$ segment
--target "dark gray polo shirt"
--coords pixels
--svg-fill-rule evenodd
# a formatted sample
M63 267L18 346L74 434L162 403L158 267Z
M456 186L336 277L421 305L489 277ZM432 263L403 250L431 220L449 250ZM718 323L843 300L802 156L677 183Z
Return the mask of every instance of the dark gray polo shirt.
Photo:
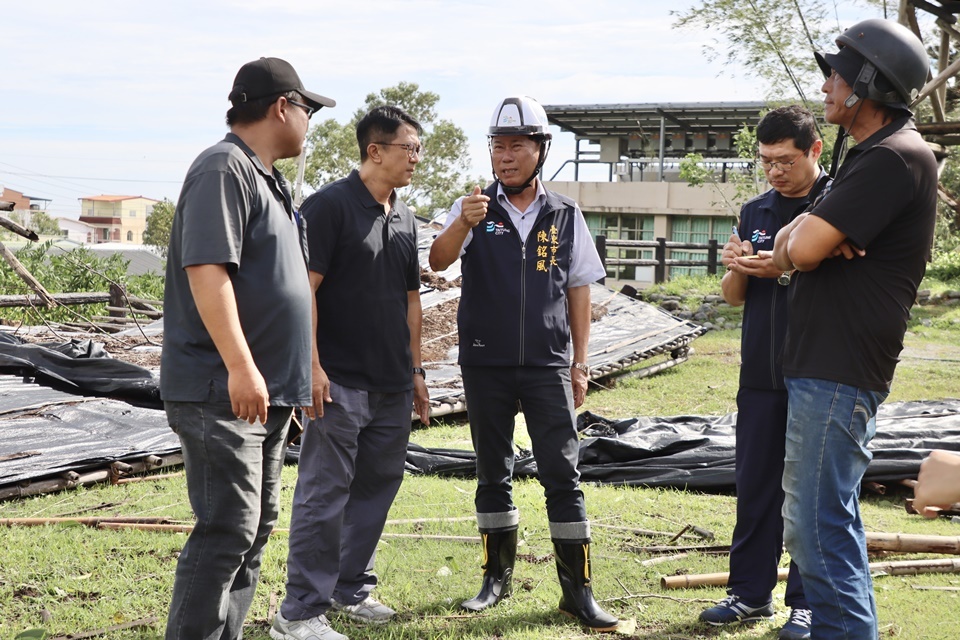
M375 200L355 170L347 177L327 185L304 201L301 211L308 224L310 270L325 276L317 291L318 321L317 339L320 362L330 379L343 386L385 393L404 391L413 388L409 328L407 322L407 292L420 290L416 221L408 207L394 195L391 213L385 214L383 206Z
M187 173L174 216L167 260L164 304L165 326L161 365L160 391L164 401L205 402L229 402L226 368L197 311L184 267L206 264L226 264L235 293L241 325L256 365L267 384L271 406L305 406L311 404L311 303L305 250L285 179L277 171L268 171L248 146L231 132L224 140L202 152Z

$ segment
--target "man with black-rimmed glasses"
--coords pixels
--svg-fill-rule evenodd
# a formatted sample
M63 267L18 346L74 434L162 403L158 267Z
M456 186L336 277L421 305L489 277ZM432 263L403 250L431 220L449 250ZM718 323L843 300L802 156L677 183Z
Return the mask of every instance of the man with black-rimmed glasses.
M373 108L356 126L362 166L347 177L325 186L304 201L301 211L307 223L310 249L309 278L314 293L313 408L302 440L289 543L287 594L269 632L275 640L342 640L347 637L332 629L325 614L331 610L357 622L378 624L388 622L396 613L370 595L378 580L373 572L376 548L390 507L402 482L413 407L426 425L430 405L420 355L421 313L416 221L411 210L397 197L396 189L409 185L422 154L419 122L395 106Z

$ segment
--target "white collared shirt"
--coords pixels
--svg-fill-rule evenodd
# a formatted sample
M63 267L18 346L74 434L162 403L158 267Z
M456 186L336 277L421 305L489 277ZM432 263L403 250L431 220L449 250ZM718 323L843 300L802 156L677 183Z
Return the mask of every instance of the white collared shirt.
M575 204L574 215L575 219L574 238L568 278L568 289L588 284L603 278L606 274L579 205ZM523 243L529 234L546 199L546 191L541 181L536 179L536 197L524 211L520 211L507 197L499 183L497 189L497 201L507 212ZM456 200L446 218L444 228L448 227L460 216L463 197ZM463 256L473 237L473 230L470 229L458 255Z

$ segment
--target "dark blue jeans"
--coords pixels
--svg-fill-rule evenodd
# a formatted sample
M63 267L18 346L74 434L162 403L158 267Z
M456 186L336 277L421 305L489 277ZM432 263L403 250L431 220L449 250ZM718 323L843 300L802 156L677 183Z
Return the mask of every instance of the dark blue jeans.
M280 477L286 445L286 437L292 411L289 407L270 407L266 425L236 419L229 403L165 402L169 425L180 437L186 473L189 499L197 521L178 559L171 607L166 628L166 640L239 640L242 636L242 626L253 598L260 571L262 552L279 514Z
M785 544L800 570L807 599L813 614L812 638L823 639L875 640L878 636L877 614L859 505L860 482L873 455L866 449L876 432L876 412L888 393L862 389L830 381L808 378L785 378L789 400L783 487L785 494L783 510Z

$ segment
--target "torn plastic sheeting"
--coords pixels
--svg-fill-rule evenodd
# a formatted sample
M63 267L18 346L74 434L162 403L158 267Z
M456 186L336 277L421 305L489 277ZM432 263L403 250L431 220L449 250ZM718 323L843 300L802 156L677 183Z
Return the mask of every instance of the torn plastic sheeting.
M159 392L158 380L146 368L109 357L102 344L89 340L74 340L61 344L27 344L12 334L0 332L0 372L38 378L38 382L58 389L95 395L106 395L130 401L139 405L162 408Z
M586 412L577 419L586 438L580 441L579 466L582 481L610 484L713 490L733 489L735 485L735 414L720 416L685 416L642 418L613 421ZM960 399L928 402L910 402L881 405L877 421L877 434L869 446L874 458L868 467L864 480L882 483L917 477L920 463L933 448L940 448L960 452ZM408 448L407 467L410 472L467 477L475 476L475 455L471 451L430 450L413 444ZM536 477L536 464L529 455L520 454L515 464L514 477Z
M0 485L12 484L69 471L80 471L100 467L117 460L141 458L150 455L163 456L180 451L180 441L168 425L165 413L159 410L136 407L124 402L104 399L91 399L74 396L74 403L44 406L40 409L9 415L0 420Z

